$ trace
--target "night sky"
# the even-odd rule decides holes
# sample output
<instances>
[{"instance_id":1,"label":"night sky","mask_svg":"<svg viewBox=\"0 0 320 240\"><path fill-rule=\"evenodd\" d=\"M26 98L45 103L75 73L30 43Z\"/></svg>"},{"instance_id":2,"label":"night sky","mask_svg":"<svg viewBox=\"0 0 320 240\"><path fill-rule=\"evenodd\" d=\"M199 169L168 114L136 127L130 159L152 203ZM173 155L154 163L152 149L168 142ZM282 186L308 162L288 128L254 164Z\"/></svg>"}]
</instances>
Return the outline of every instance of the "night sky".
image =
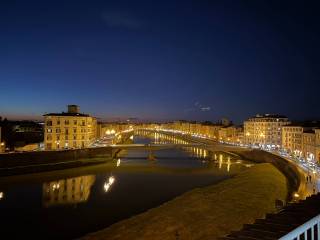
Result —
<instances>
[{"instance_id":1,"label":"night sky","mask_svg":"<svg viewBox=\"0 0 320 240\"><path fill-rule=\"evenodd\" d=\"M12 118L40 118L43 113L66 111L66 104L79 104L82 111L106 119L136 117L140 119L161 120L185 119L190 120L217 120L223 116L238 122L257 113L275 113L287 115L290 119L299 120L320 118L320 5L315 1L300 1L224 0L138 1L94 1L67 1L31 0L25 1L1 0L0 8L0 115Z\"/></svg>"}]
</instances>

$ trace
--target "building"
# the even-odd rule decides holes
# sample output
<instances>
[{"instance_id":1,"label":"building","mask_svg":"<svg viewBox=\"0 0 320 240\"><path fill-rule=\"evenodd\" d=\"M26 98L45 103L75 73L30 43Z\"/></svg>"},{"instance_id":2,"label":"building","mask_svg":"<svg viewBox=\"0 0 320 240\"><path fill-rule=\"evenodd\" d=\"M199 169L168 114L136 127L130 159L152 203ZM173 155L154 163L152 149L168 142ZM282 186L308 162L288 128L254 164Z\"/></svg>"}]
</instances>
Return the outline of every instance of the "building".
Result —
<instances>
[{"instance_id":1,"label":"building","mask_svg":"<svg viewBox=\"0 0 320 240\"><path fill-rule=\"evenodd\" d=\"M316 137L315 130L311 129L312 130L305 130L302 134L302 150L303 158L307 160L308 161L315 161L316 151Z\"/></svg>"},{"instance_id":2,"label":"building","mask_svg":"<svg viewBox=\"0 0 320 240\"><path fill-rule=\"evenodd\" d=\"M315 130L315 139L316 151L316 155L315 157L317 162L320 164L320 128L316 129Z\"/></svg>"},{"instance_id":3,"label":"building","mask_svg":"<svg viewBox=\"0 0 320 240\"><path fill-rule=\"evenodd\" d=\"M282 129L282 148L289 153L297 157L302 157L303 148L302 143L302 136L304 128L303 127L296 124L289 124L291 125L283 126Z\"/></svg>"},{"instance_id":4,"label":"building","mask_svg":"<svg viewBox=\"0 0 320 240\"><path fill-rule=\"evenodd\" d=\"M244 139L246 144L253 145L258 145L263 147L274 148L280 148L282 141L282 127L288 125L290 123L287 117L279 115L269 114L259 115L259 114L254 117L250 118L244 122Z\"/></svg>"},{"instance_id":5,"label":"building","mask_svg":"<svg viewBox=\"0 0 320 240\"><path fill-rule=\"evenodd\" d=\"M0 153L5 151L5 144L3 140L2 142L2 138L1 135L2 137L1 132L1 125L0 128Z\"/></svg>"},{"instance_id":6,"label":"building","mask_svg":"<svg viewBox=\"0 0 320 240\"><path fill-rule=\"evenodd\" d=\"M232 143L239 144L243 144L244 138L244 133L243 126L237 126L235 131L235 135L232 140Z\"/></svg>"},{"instance_id":7,"label":"building","mask_svg":"<svg viewBox=\"0 0 320 240\"><path fill-rule=\"evenodd\" d=\"M107 136L114 136L114 135L122 132L133 128L135 125L124 123L111 122L109 123L98 123L97 126L97 138L101 138Z\"/></svg>"},{"instance_id":8,"label":"building","mask_svg":"<svg viewBox=\"0 0 320 240\"><path fill-rule=\"evenodd\" d=\"M304 122L293 123L283 127L282 130L282 148L290 154L296 157L302 157L308 160L315 160L319 161L319 157L317 153L317 145L319 148L319 135L318 137L319 132L320 122L316 121L308 121ZM318 144L317 142L318 139Z\"/></svg>"},{"instance_id":9,"label":"building","mask_svg":"<svg viewBox=\"0 0 320 240\"><path fill-rule=\"evenodd\" d=\"M75 105L68 105L68 112L56 113L50 113L44 115L45 119L44 134L44 146L46 150L53 150L73 148L84 148L88 146L95 141L96 137L96 127L97 123L96 118L90 116L79 112L79 107Z\"/></svg>"},{"instance_id":10,"label":"building","mask_svg":"<svg viewBox=\"0 0 320 240\"><path fill-rule=\"evenodd\" d=\"M234 138L236 134L236 128L233 126L224 126L220 128L218 132L219 132L219 141L226 142L231 142Z\"/></svg>"},{"instance_id":11,"label":"building","mask_svg":"<svg viewBox=\"0 0 320 240\"><path fill-rule=\"evenodd\" d=\"M41 124L36 122L30 121L15 121L17 122L12 122L13 126L12 128L15 133L39 133L43 134L43 128Z\"/></svg>"}]
</instances>

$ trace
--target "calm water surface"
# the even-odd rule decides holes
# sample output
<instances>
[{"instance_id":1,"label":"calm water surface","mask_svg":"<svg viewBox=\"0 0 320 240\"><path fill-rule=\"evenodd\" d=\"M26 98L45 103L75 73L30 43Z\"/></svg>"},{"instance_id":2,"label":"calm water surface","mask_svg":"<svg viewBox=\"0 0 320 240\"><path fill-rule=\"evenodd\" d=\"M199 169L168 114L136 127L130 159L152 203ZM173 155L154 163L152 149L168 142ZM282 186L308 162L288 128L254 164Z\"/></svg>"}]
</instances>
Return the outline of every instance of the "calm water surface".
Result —
<instances>
[{"instance_id":1,"label":"calm water surface","mask_svg":"<svg viewBox=\"0 0 320 240\"><path fill-rule=\"evenodd\" d=\"M152 162L144 157L149 153L142 151L130 151L109 163L103 165L37 174L26 176L20 176L0 179L0 213L1 239L14 239L18 238L31 239L71 239L79 237L87 233L99 230L121 220L142 212L150 208L155 207L191 189L216 183L229 177L248 167L248 163L238 160L234 160L228 155L217 154L209 161L208 154L203 149L191 148L187 150L160 150L155 153L157 160ZM156 142L160 139L140 137L135 137L134 142L139 143Z\"/></svg>"}]
</instances>

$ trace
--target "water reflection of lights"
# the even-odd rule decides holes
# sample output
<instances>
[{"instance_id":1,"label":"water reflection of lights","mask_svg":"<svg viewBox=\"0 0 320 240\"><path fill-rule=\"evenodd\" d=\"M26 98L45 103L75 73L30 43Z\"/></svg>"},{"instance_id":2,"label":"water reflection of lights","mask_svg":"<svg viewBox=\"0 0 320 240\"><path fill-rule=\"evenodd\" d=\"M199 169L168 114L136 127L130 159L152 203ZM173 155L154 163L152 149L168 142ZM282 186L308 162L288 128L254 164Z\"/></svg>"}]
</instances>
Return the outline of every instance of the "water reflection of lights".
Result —
<instances>
[{"instance_id":1,"label":"water reflection of lights","mask_svg":"<svg viewBox=\"0 0 320 240\"><path fill-rule=\"evenodd\" d=\"M105 183L104 186L104 191L107 192L109 191L111 185L109 183Z\"/></svg>"},{"instance_id":2,"label":"water reflection of lights","mask_svg":"<svg viewBox=\"0 0 320 240\"><path fill-rule=\"evenodd\" d=\"M0 200L4 198L4 193L2 192L0 192Z\"/></svg>"},{"instance_id":3,"label":"water reflection of lights","mask_svg":"<svg viewBox=\"0 0 320 240\"><path fill-rule=\"evenodd\" d=\"M52 186L53 191L54 190L58 190L60 188L60 184L58 183L54 183Z\"/></svg>"},{"instance_id":4,"label":"water reflection of lights","mask_svg":"<svg viewBox=\"0 0 320 240\"><path fill-rule=\"evenodd\" d=\"M187 145L181 149L183 149L191 153L196 157L200 159L202 163L205 163L212 158L220 164L218 165L220 169L225 167L222 165L226 165L226 170L229 172L231 169L231 165L235 163L239 164L243 162L242 161L232 162L231 157L228 157L228 155L212 153L212 157L210 151L204 148L198 147L188 147L189 142L179 137L172 136L164 133L158 132L139 131L138 134L149 137L153 139L154 143L159 144L167 144L171 143L178 144L183 144ZM247 167L251 166L252 165L248 165Z\"/></svg>"},{"instance_id":5,"label":"water reflection of lights","mask_svg":"<svg viewBox=\"0 0 320 240\"><path fill-rule=\"evenodd\" d=\"M104 191L107 192L111 189L110 188L114 182L115 180L116 179L112 176L111 175L108 179L108 182L105 182L104 185Z\"/></svg>"},{"instance_id":6,"label":"water reflection of lights","mask_svg":"<svg viewBox=\"0 0 320 240\"><path fill-rule=\"evenodd\" d=\"M87 175L83 176L76 177L57 180L56 181L46 182L43 183L43 204L45 207L49 207L57 205L71 204L75 204L86 201L89 199L91 188L95 180L95 175Z\"/></svg>"},{"instance_id":7,"label":"water reflection of lights","mask_svg":"<svg viewBox=\"0 0 320 240\"><path fill-rule=\"evenodd\" d=\"M121 159L119 158L117 161L117 165L115 166L119 167L121 163Z\"/></svg>"},{"instance_id":8,"label":"water reflection of lights","mask_svg":"<svg viewBox=\"0 0 320 240\"><path fill-rule=\"evenodd\" d=\"M207 152L208 151L204 150L204 154L203 155L205 159L207 156Z\"/></svg>"},{"instance_id":9,"label":"water reflection of lights","mask_svg":"<svg viewBox=\"0 0 320 240\"><path fill-rule=\"evenodd\" d=\"M231 163L230 157L228 157L227 164L227 170L229 173L230 169Z\"/></svg>"},{"instance_id":10,"label":"water reflection of lights","mask_svg":"<svg viewBox=\"0 0 320 240\"><path fill-rule=\"evenodd\" d=\"M113 176L110 176L109 179L109 183L112 184L114 183L115 179Z\"/></svg>"},{"instance_id":11,"label":"water reflection of lights","mask_svg":"<svg viewBox=\"0 0 320 240\"><path fill-rule=\"evenodd\" d=\"M232 164L231 159L228 155L228 157L226 161L224 161L224 157L223 154L219 154L219 160L218 165L219 163L219 169L221 169L223 164L226 164L227 168L228 173L229 172ZM215 155L215 160L216 158L216 153Z\"/></svg>"}]
</instances>

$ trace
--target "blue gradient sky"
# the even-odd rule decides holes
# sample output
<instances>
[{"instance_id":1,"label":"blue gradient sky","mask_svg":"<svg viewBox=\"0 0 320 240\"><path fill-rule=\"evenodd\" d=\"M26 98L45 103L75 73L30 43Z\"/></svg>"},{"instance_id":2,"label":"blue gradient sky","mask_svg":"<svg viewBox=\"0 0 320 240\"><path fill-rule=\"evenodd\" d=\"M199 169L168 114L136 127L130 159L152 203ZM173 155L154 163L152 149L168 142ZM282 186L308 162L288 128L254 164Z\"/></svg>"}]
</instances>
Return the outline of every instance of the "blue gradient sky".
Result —
<instances>
[{"instance_id":1,"label":"blue gradient sky","mask_svg":"<svg viewBox=\"0 0 320 240\"><path fill-rule=\"evenodd\" d=\"M185 119L196 120L217 120L222 117L228 117L238 122L257 113L274 113L285 114L294 119L320 118L319 100L320 48L320 18L317 1L233 1L229 0L211 1L94 1L22 1L6 0L0 2L0 115L12 118L37 118L46 112L62 112L67 104L79 104L83 112L110 119L132 117L156 120Z\"/></svg>"}]
</instances>

